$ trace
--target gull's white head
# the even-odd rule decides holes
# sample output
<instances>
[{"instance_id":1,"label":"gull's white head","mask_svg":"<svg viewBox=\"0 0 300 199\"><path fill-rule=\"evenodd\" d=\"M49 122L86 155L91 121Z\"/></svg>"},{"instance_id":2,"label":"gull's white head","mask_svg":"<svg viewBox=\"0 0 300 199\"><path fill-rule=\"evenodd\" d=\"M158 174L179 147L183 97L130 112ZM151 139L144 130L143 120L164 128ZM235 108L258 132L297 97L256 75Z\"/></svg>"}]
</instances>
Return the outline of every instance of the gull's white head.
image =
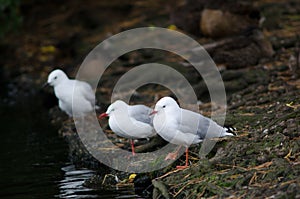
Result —
<instances>
[{"instance_id":1,"label":"gull's white head","mask_svg":"<svg viewBox=\"0 0 300 199\"><path fill-rule=\"evenodd\" d=\"M62 70L58 69L53 71L49 74L47 83L52 86L55 86L59 84L63 81L69 78L67 76Z\"/></svg>"},{"instance_id":2,"label":"gull's white head","mask_svg":"<svg viewBox=\"0 0 300 199\"><path fill-rule=\"evenodd\" d=\"M106 112L107 115L109 116L114 113L117 112L122 112L126 110L127 106L128 105L124 102L120 100L118 100L116 101L109 106Z\"/></svg>"},{"instance_id":3,"label":"gull's white head","mask_svg":"<svg viewBox=\"0 0 300 199\"><path fill-rule=\"evenodd\" d=\"M180 108L176 101L173 98L169 97L164 97L162 98L156 103L154 111L151 113L156 114L156 113L158 114L163 111L166 112L171 112L175 111Z\"/></svg>"},{"instance_id":4,"label":"gull's white head","mask_svg":"<svg viewBox=\"0 0 300 199\"><path fill-rule=\"evenodd\" d=\"M101 119L105 117L109 117L116 113L119 114L123 114L128 113L124 111L127 111L127 104L124 102L120 100L118 100L116 101L110 105L105 113L100 114L99 119Z\"/></svg>"}]
</instances>

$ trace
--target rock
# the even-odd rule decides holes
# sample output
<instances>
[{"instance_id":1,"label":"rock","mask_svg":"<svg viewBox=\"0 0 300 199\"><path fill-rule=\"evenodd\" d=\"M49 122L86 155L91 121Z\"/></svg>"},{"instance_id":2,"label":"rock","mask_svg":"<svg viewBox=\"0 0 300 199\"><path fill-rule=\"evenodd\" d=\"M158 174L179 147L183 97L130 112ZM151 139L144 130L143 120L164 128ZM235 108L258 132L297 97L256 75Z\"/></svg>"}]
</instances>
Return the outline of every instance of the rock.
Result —
<instances>
[{"instance_id":1,"label":"rock","mask_svg":"<svg viewBox=\"0 0 300 199\"><path fill-rule=\"evenodd\" d=\"M133 182L134 182L134 185L135 193L139 195L147 198L151 196L153 191L152 181L150 177L148 175L144 175L138 174L135 178Z\"/></svg>"},{"instance_id":2,"label":"rock","mask_svg":"<svg viewBox=\"0 0 300 199\"><path fill-rule=\"evenodd\" d=\"M202 11L200 23L201 31L204 35L214 38L226 37L235 35L239 34L244 31L250 27L256 26L259 23L245 15L242 15L234 14L228 11L219 10L211 9L205 9Z\"/></svg>"},{"instance_id":3,"label":"rock","mask_svg":"<svg viewBox=\"0 0 300 199\"><path fill-rule=\"evenodd\" d=\"M170 15L171 23L176 25L179 28L187 32L197 36L200 35L200 27L199 27L201 12L197 10L193 10L189 8L185 5L183 5L179 7L172 11L171 11Z\"/></svg>"},{"instance_id":4,"label":"rock","mask_svg":"<svg viewBox=\"0 0 300 199\"><path fill-rule=\"evenodd\" d=\"M258 64L262 58L269 58L273 56L274 52L271 44L269 40L264 36L263 32L258 29L248 30L247 33L233 38L228 42L222 46L220 46L211 53L214 61L218 63L224 64L229 68L234 69L241 68Z\"/></svg>"},{"instance_id":5,"label":"rock","mask_svg":"<svg viewBox=\"0 0 300 199\"><path fill-rule=\"evenodd\" d=\"M214 1L198 0L185 0L184 3L177 6L172 6L170 14L171 23L175 24L179 28L189 33L193 34L197 36L203 34L210 37L218 38L226 36L230 36L237 33L238 34L249 27L258 25L260 17L260 13L258 9L253 5L253 2L245 0L239 2L230 0L218 0Z\"/></svg>"}]
</instances>

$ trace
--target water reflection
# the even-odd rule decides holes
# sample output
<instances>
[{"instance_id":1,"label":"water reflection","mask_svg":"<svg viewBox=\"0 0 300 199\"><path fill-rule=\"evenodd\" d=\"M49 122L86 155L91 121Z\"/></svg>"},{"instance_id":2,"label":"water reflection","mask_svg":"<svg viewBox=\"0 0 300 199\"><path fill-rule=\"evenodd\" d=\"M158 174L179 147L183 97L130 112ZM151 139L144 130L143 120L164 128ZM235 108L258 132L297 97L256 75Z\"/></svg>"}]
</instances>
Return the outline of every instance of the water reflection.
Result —
<instances>
[{"instance_id":1,"label":"water reflection","mask_svg":"<svg viewBox=\"0 0 300 199\"><path fill-rule=\"evenodd\" d=\"M55 197L62 198L69 198L67 199L74 198L80 198L78 199L85 198L94 198L109 199L113 198L118 199L126 199L137 198L137 196L135 195L133 190L124 189L108 190L96 190L84 187L83 184L85 180L90 178L91 177L95 174L95 171L90 170L86 169L76 169L74 165L69 165L62 168L62 169L65 173L63 179L59 181L58 186L59 186L60 194Z\"/></svg>"},{"instance_id":2,"label":"water reflection","mask_svg":"<svg viewBox=\"0 0 300 199\"><path fill-rule=\"evenodd\" d=\"M38 98L21 98L23 101L12 104L3 103L0 98L0 118L1 122L0 141L0 198L18 199L23 198L41 198L45 199L50 198L102 198L106 199L117 198L135 198L133 190L95 190L89 189L83 186L84 180L94 175L94 171L83 169L77 169L69 163L68 154L68 147L63 138L59 137L56 129L50 123L48 116L48 110L41 105Z\"/></svg>"},{"instance_id":3,"label":"water reflection","mask_svg":"<svg viewBox=\"0 0 300 199\"><path fill-rule=\"evenodd\" d=\"M64 177L64 179L60 180L58 186L59 186L60 194L57 196L60 198L96 198L98 197L97 193L93 193L93 190L85 187L83 185L84 181L92 176L95 172L91 170L85 169L76 170L73 164L68 166L64 167L61 169L65 172Z\"/></svg>"}]
</instances>

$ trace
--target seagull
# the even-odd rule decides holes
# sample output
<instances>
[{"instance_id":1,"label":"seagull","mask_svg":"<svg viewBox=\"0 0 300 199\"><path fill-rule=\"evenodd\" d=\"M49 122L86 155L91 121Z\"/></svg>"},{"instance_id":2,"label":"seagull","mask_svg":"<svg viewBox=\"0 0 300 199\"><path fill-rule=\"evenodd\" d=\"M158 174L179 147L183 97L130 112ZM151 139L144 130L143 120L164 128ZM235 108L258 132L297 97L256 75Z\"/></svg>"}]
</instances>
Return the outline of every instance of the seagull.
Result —
<instances>
[{"instance_id":1,"label":"seagull","mask_svg":"<svg viewBox=\"0 0 300 199\"><path fill-rule=\"evenodd\" d=\"M133 139L148 138L154 136L156 133L153 127L152 119L150 116L152 109L144 105L129 105L123 101L117 100L108 107L107 111L99 116L99 120L105 117L110 117L108 122L111 130L119 136L130 139L131 147L132 151L132 155L135 155L134 144Z\"/></svg>"},{"instance_id":2,"label":"seagull","mask_svg":"<svg viewBox=\"0 0 300 199\"><path fill-rule=\"evenodd\" d=\"M218 137L229 136L234 136L228 129L222 127L212 120L192 111L180 108L176 101L170 97L162 97L156 104L154 110L149 114L154 116L153 121L153 125L155 130L162 138L171 143L179 146L177 150L173 153L169 153L164 160L171 159L175 160L178 155L180 149L183 145L186 149L186 161L184 166L177 166L177 169L183 169L188 167L188 147L192 144L196 144L202 142L206 138Z\"/></svg>"},{"instance_id":3,"label":"seagull","mask_svg":"<svg viewBox=\"0 0 300 199\"><path fill-rule=\"evenodd\" d=\"M99 107L95 105L95 94L91 86L87 82L71 79L69 79L67 75L60 69L56 69L49 74L48 79L46 84L54 87L54 92L59 101L59 108L66 113L69 117L76 116L83 116L92 111L99 108Z\"/></svg>"}]
</instances>

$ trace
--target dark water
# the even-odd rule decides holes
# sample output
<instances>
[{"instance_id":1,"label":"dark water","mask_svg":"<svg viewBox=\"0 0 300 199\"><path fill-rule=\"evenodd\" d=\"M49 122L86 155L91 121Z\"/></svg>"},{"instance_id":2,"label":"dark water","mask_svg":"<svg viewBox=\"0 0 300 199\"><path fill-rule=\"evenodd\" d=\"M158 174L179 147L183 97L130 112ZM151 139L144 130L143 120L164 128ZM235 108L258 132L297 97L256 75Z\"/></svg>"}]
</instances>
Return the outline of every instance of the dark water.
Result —
<instances>
[{"instance_id":1,"label":"dark water","mask_svg":"<svg viewBox=\"0 0 300 199\"><path fill-rule=\"evenodd\" d=\"M1 123L0 140L0 198L18 199L21 198L27 199L34 198L129 198L135 198L133 190L94 190L83 187L82 185L85 179L89 178L94 172L83 168L79 169L70 164L68 158L68 147L64 140L58 136L57 131L49 122L48 111L43 108L37 97L28 97L8 106L7 103L0 103L0 119Z\"/></svg>"}]
</instances>

